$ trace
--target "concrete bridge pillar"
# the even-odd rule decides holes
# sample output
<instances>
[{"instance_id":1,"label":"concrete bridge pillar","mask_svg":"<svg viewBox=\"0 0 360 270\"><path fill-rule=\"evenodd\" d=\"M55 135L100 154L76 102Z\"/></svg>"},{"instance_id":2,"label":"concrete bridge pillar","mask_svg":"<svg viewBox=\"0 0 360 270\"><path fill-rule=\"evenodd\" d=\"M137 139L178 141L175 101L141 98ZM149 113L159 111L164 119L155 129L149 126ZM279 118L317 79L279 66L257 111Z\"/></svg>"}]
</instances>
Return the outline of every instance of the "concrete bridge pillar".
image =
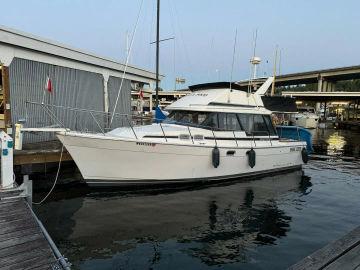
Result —
<instances>
[{"instance_id":1,"label":"concrete bridge pillar","mask_svg":"<svg viewBox=\"0 0 360 270\"><path fill-rule=\"evenodd\" d=\"M318 92L322 92L323 90L323 78L320 74L318 77ZM316 111L319 112L321 108L321 104L322 103L318 102L316 104Z\"/></svg>"},{"instance_id":2,"label":"concrete bridge pillar","mask_svg":"<svg viewBox=\"0 0 360 270\"><path fill-rule=\"evenodd\" d=\"M323 79L322 87L322 91L320 92L327 92L328 90L328 81L324 80Z\"/></svg>"},{"instance_id":3,"label":"concrete bridge pillar","mask_svg":"<svg viewBox=\"0 0 360 270\"><path fill-rule=\"evenodd\" d=\"M318 92L322 92L323 86L323 79L320 75L318 78Z\"/></svg>"}]
</instances>

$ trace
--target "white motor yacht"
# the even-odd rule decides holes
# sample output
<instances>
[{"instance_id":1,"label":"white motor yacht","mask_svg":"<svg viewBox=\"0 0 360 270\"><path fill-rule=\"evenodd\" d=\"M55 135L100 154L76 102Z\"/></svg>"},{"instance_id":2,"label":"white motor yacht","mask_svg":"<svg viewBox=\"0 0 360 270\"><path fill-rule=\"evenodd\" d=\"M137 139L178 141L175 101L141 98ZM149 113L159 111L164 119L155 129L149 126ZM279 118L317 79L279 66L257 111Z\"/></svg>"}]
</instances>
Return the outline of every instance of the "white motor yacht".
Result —
<instances>
[{"instance_id":1,"label":"white motor yacht","mask_svg":"<svg viewBox=\"0 0 360 270\"><path fill-rule=\"evenodd\" d=\"M315 108L309 106L306 106L302 107L298 107L298 113L292 115L292 120L295 124L296 126L300 126L305 128L312 129L317 128L319 123L319 117L315 112Z\"/></svg>"},{"instance_id":2,"label":"white motor yacht","mask_svg":"<svg viewBox=\"0 0 360 270\"><path fill-rule=\"evenodd\" d=\"M168 117L162 122L148 125L121 127L104 134L91 134L72 131L60 132L57 135L76 163L83 177L88 184L98 186L123 184L127 185L137 184L178 183L201 181L212 181L266 174L292 169L299 169L307 160L306 143L302 141L279 139L271 119L271 112L264 107L261 98L272 83L273 78L269 78L255 93L250 93L237 89L236 84L209 84L190 87L192 93L169 105L166 109L169 113Z\"/></svg>"}]
</instances>

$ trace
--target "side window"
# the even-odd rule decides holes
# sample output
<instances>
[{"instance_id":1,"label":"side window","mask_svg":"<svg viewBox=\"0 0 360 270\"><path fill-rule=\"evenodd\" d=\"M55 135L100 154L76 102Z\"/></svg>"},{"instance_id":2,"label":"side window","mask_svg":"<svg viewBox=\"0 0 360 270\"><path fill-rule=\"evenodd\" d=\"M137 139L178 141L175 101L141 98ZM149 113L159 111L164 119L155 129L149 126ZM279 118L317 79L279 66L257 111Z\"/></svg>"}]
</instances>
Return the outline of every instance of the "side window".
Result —
<instances>
[{"instance_id":1,"label":"side window","mask_svg":"<svg viewBox=\"0 0 360 270\"><path fill-rule=\"evenodd\" d=\"M238 120L236 116L236 114L229 113L228 115L227 113L227 120L226 122L227 126L227 130L237 131L242 130Z\"/></svg>"},{"instance_id":2,"label":"side window","mask_svg":"<svg viewBox=\"0 0 360 270\"><path fill-rule=\"evenodd\" d=\"M274 128L273 124L269 115L263 115L263 117L267 126L268 129L271 136L277 135L276 132L275 128Z\"/></svg>"},{"instance_id":3,"label":"side window","mask_svg":"<svg viewBox=\"0 0 360 270\"><path fill-rule=\"evenodd\" d=\"M242 127L248 135L252 134L253 130L253 115L251 114L237 114L237 115Z\"/></svg>"},{"instance_id":4,"label":"side window","mask_svg":"<svg viewBox=\"0 0 360 270\"><path fill-rule=\"evenodd\" d=\"M268 135L268 131L266 123L265 123L262 115L254 115L254 120L253 127L254 135L261 136L263 136Z\"/></svg>"},{"instance_id":5,"label":"side window","mask_svg":"<svg viewBox=\"0 0 360 270\"><path fill-rule=\"evenodd\" d=\"M205 120L201 125L205 127L212 128L216 128L214 129L218 128L217 114L215 113L211 113L209 114L208 114Z\"/></svg>"},{"instance_id":6,"label":"side window","mask_svg":"<svg viewBox=\"0 0 360 270\"><path fill-rule=\"evenodd\" d=\"M219 131L220 130L227 130L226 119L226 114L224 113L218 113Z\"/></svg>"}]
</instances>

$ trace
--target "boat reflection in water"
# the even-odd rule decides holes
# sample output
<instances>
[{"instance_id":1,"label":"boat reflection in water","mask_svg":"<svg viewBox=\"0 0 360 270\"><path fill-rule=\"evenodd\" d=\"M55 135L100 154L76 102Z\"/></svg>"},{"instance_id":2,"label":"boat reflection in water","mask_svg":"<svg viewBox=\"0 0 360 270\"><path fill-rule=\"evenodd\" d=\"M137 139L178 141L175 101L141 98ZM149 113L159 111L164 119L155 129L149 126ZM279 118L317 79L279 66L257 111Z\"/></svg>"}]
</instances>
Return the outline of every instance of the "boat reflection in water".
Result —
<instances>
[{"instance_id":1,"label":"boat reflection in water","mask_svg":"<svg viewBox=\"0 0 360 270\"><path fill-rule=\"evenodd\" d=\"M247 261L246 251L260 245L270 245L287 234L291 227L292 218L277 206L276 200L290 191L304 193L311 184L308 177L302 176L302 171L297 171L252 181L225 184L198 189L194 188L164 193L151 192L142 194L120 193L91 193L84 197L48 203L45 207L38 209L39 215L65 254L76 267L83 269L104 269L116 267L147 268L161 261L171 264L178 259L195 267L194 260L206 266Z\"/></svg>"}]
</instances>

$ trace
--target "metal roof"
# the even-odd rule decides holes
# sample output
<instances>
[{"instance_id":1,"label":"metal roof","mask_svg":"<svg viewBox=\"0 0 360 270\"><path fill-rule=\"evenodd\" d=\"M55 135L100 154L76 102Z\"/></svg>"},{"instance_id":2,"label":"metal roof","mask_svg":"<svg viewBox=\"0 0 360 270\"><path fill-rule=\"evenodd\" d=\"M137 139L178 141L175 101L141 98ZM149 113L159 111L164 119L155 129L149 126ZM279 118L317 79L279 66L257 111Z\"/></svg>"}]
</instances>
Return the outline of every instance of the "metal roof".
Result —
<instances>
[{"instance_id":1,"label":"metal roof","mask_svg":"<svg viewBox=\"0 0 360 270\"><path fill-rule=\"evenodd\" d=\"M0 43L11 45L17 48L22 48L27 50L34 51L54 56L79 62L120 72L123 72L125 65L114 60L100 56L75 48L50 40L46 39L27 33L0 25ZM128 66L126 73L154 80L156 79L155 73L150 71L132 66ZM164 78L160 75L160 79Z\"/></svg>"}]
</instances>

